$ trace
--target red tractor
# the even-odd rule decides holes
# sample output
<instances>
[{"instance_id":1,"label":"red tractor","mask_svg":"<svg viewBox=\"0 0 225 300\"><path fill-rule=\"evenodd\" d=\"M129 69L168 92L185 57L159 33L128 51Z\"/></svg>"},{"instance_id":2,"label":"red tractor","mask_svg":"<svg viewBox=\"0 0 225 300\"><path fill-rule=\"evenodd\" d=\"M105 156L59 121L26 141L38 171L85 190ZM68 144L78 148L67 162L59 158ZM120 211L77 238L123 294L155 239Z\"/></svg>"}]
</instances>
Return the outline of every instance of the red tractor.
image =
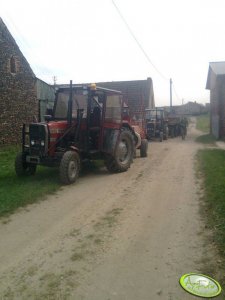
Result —
<instances>
[{"instance_id":1,"label":"red tractor","mask_svg":"<svg viewBox=\"0 0 225 300\"><path fill-rule=\"evenodd\" d=\"M147 143L142 141L144 137L142 132L137 132L135 128L124 115L124 103L121 92L98 87L94 84L88 85L73 86L70 81L70 87L63 88L59 88L57 92L53 111L52 115L45 115L46 122L26 124L23 125L22 144L22 152L17 155L15 162L15 171L18 176L35 174L37 165L54 166L59 166L60 179L63 184L69 184L75 182L79 174L81 166L81 162L86 159L94 160L103 159L106 167L110 172L120 172L127 171L133 160L135 148L141 148L141 156L147 156Z\"/></svg>"}]
</instances>

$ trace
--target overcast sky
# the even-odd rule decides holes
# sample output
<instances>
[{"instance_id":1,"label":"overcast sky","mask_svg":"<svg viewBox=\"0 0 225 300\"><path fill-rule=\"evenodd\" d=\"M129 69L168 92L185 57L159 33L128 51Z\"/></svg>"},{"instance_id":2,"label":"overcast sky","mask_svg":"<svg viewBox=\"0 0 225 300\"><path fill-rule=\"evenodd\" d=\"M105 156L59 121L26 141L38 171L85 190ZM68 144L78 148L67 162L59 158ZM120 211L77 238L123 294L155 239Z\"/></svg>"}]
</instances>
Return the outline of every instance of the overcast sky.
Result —
<instances>
[{"instance_id":1,"label":"overcast sky","mask_svg":"<svg viewBox=\"0 0 225 300\"><path fill-rule=\"evenodd\" d=\"M156 106L169 105L169 77L173 80L175 91L173 89L173 104L181 104L181 102L196 101L200 103L209 102L209 91L205 90L209 61L225 61L225 0L113 0L121 12L142 48L148 56L149 60L145 56L134 39L131 35L115 7L112 0L37 0L0 0L0 15L10 31L33 70L36 76L49 83L53 83L53 76L57 77L57 83L68 83L71 78L74 83L127 80L141 80L151 77L153 82Z\"/></svg>"}]
</instances>

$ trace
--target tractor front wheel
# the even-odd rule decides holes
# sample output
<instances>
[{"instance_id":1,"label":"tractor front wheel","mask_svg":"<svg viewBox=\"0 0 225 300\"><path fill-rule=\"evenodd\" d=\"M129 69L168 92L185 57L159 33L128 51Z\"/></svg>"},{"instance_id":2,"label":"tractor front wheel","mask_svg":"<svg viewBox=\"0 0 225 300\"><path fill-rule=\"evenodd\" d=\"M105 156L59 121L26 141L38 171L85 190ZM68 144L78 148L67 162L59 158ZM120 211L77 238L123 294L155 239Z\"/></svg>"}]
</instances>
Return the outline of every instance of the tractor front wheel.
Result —
<instances>
[{"instance_id":1,"label":"tractor front wheel","mask_svg":"<svg viewBox=\"0 0 225 300\"><path fill-rule=\"evenodd\" d=\"M15 171L18 177L28 175L34 175L36 171L36 166L35 164L27 163L25 157L25 155L21 152L17 154L15 161Z\"/></svg>"},{"instance_id":2,"label":"tractor front wheel","mask_svg":"<svg viewBox=\"0 0 225 300\"><path fill-rule=\"evenodd\" d=\"M134 152L134 138L131 132L130 131L125 129L126 130L122 130L119 139L116 150L115 151L115 156L109 155L106 156L105 161L105 165L109 172L115 173L116 172L122 172L127 171L131 164L133 160Z\"/></svg>"},{"instance_id":3,"label":"tractor front wheel","mask_svg":"<svg viewBox=\"0 0 225 300\"><path fill-rule=\"evenodd\" d=\"M65 152L61 160L60 165L59 171L60 175L60 179L63 184L69 184L74 183L79 175L80 167L80 159L79 154L73 151L68 151L66 152Z\"/></svg>"}]
</instances>

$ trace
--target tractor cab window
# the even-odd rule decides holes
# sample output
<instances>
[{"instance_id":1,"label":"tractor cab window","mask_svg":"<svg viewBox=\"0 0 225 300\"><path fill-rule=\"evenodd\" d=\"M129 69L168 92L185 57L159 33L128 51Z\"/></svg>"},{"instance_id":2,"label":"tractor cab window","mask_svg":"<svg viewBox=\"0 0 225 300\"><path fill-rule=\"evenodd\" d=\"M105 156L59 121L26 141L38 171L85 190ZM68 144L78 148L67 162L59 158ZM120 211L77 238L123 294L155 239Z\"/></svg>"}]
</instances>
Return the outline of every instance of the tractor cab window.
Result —
<instances>
[{"instance_id":1,"label":"tractor cab window","mask_svg":"<svg viewBox=\"0 0 225 300\"><path fill-rule=\"evenodd\" d=\"M146 120L151 121L156 121L154 120L158 121L162 119L163 117L163 111L159 109L152 109L150 110L146 110Z\"/></svg>"},{"instance_id":2,"label":"tractor cab window","mask_svg":"<svg viewBox=\"0 0 225 300\"><path fill-rule=\"evenodd\" d=\"M156 118L156 114L157 116L156 110L146 110L146 119L149 120L155 120Z\"/></svg>"},{"instance_id":3,"label":"tractor cab window","mask_svg":"<svg viewBox=\"0 0 225 300\"><path fill-rule=\"evenodd\" d=\"M107 122L120 123L122 118L122 113L121 96L119 95L108 95L106 99L106 104L105 121Z\"/></svg>"},{"instance_id":4,"label":"tractor cab window","mask_svg":"<svg viewBox=\"0 0 225 300\"><path fill-rule=\"evenodd\" d=\"M73 96L72 113L72 118L77 118L77 110L79 109L83 109L83 118L86 118L87 116L87 95L79 94L74 94Z\"/></svg>"},{"instance_id":5,"label":"tractor cab window","mask_svg":"<svg viewBox=\"0 0 225 300\"><path fill-rule=\"evenodd\" d=\"M91 112L93 112L94 108L97 107L101 110L102 110L103 104L100 100L98 96L94 96L92 99L91 104Z\"/></svg>"},{"instance_id":6,"label":"tractor cab window","mask_svg":"<svg viewBox=\"0 0 225 300\"><path fill-rule=\"evenodd\" d=\"M58 93L56 102L55 106L54 117L57 119L65 119L67 118L68 106L69 97L69 93L63 92L62 93Z\"/></svg>"},{"instance_id":7,"label":"tractor cab window","mask_svg":"<svg viewBox=\"0 0 225 300\"><path fill-rule=\"evenodd\" d=\"M90 127L100 127L101 122L102 118L102 103L99 102L97 96L94 96L91 100L91 104L90 121Z\"/></svg>"},{"instance_id":8,"label":"tractor cab window","mask_svg":"<svg viewBox=\"0 0 225 300\"><path fill-rule=\"evenodd\" d=\"M56 119L60 119L64 120L67 119L68 109L69 100L70 96L70 92L69 90L67 91L63 91L58 93L55 106L54 113L54 118ZM87 95L83 94L78 91L73 91L72 104L72 117L73 119L77 118L77 109L83 109L83 118L86 118L87 114Z\"/></svg>"}]
</instances>

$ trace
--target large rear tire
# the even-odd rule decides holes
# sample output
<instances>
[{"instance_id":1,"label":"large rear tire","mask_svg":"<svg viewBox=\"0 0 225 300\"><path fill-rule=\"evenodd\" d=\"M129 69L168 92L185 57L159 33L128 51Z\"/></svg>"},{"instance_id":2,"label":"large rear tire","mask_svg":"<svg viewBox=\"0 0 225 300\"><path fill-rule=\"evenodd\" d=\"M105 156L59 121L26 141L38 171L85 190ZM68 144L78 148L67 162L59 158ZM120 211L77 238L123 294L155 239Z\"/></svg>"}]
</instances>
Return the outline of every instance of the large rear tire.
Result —
<instances>
[{"instance_id":1,"label":"large rear tire","mask_svg":"<svg viewBox=\"0 0 225 300\"><path fill-rule=\"evenodd\" d=\"M64 184L68 185L69 184L74 183L79 175L80 167L80 159L79 154L73 151L68 151L66 152L65 152L61 160L60 165L59 171L60 175L60 181Z\"/></svg>"},{"instance_id":2,"label":"large rear tire","mask_svg":"<svg viewBox=\"0 0 225 300\"><path fill-rule=\"evenodd\" d=\"M142 139L140 149L140 156L143 157L147 157L148 144L148 140L146 139Z\"/></svg>"},{"instance_id":3,"label":"large rear tire","mask_svg":"<svg viewBox=\"0 0 225 300\"><path fill-rule=\"evenodd\" d=\"M105 161L105 165L109 172L114 173L127 171L133 161L133 159L135 148L134 143L134 139L133 135L129 130L123 129L120 134L119 140L115 151L115 156L109 155L106 156Z\"/></svg>"},{"instance_id":4,"label":"large rear tire","mask_svg":"<svg viewBox=\"0 0 225 300\"><path fill-rule=\"evenodd\" d=\"M15 161L15 171L18 177L24 176L27 175L34 175L36 171L36 166L35 164L27 163L25 157L25 155L21 152L17 154Z\"/></svg>"}]
</instances>

